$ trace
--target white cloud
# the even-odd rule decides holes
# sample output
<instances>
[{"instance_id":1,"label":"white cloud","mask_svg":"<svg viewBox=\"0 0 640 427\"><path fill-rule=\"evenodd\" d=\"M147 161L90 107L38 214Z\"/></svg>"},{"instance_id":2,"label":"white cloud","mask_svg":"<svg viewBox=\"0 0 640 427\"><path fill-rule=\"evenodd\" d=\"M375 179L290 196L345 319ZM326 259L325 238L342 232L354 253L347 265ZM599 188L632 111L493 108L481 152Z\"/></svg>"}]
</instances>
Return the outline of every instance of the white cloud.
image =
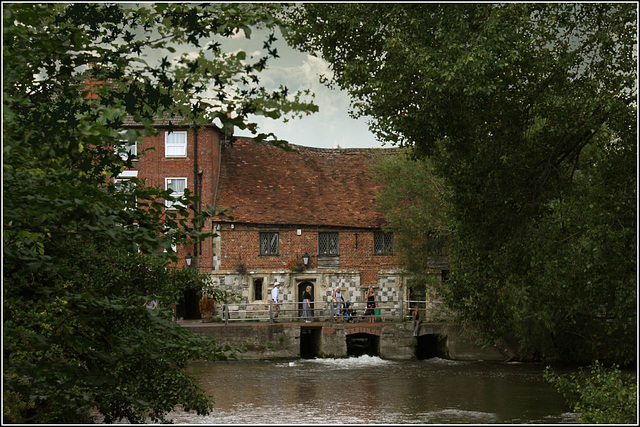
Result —
<instances>
[{"instance_id":1,"label":"white cloud","mask_svg":"<svg viewBox=\"0 0 640 427\"><path fill-rule=\"evenodd\" d=\"M269 66L261 76L261 81L267 88L285 85L293 92L308 89L315 94L314 102L319 108L319 112L297 119L293 119L286 123L281 120L274 120L261 117L251 117L259 126L259 131L266 133L272 132L279 138L297 145L325 148L361 148L382 146L369 131L365 118L353 119L348 115L349 99L347 92L330 89L319 82L319 76L332 77L332 72L325 60L306 54L301 54L285 47L283 55L288 57L282 61L272 60ZM242 136L251 136L244 133Z\"/></svg>"},{"instance_id":2,"label":"white cloud","mask_svg":"<svg viewBox=\"0 0 640 427\"><path fill-rule=\"evenodd\" d=\"M284 139L293 144L324 148L360 148L381 146L368 129L365 118L353 119L348 115L349 99L347 92L336 90L331 90L319 82L319 75L331 77L332 73L328 65L323 59L294 50L287 45L281 35L277 33L278 40L273 44L281 58L270 59L266 70L259 75L262 84L269 90L277 89L281 85L288 86L290 93L308 89L316 95L313 101L319 108L319 112L299 119L292 119L286 123L281 120L275 120L252 116L250 119L259 125L259 132L276 134L278 138ZM229 53L245 50L248 56L247 63L253 63L266 54L262 46L267 31L254 30L249 41L241 30L231 38L216 38L222 45L222 51ZM172 60L188 49L177 45L177 51ZM236 131L237 136L253 136L247 131ZM187 52L189 60L195 59L195 52ZM210 47L211 41L205 46Z\"/></svg>"},{"instance_id":3,"label":"white cloud","mask_svg":"<svg viewBox=\"0 0 640 427\"><path fill-rule=\"evenodd\" d=\"M245 33L244 30L238 29L237 29L234 34L229 37L229 39L235 40L242 39L246 39Z\"/></svg>"},{"instance_id":4,"label":"white cloud","mask_svg":"<svg viewBox=\"0 0 640 427\"><path fill-rule=\"evenodd\" d=\"M315 57L308 54L303 64L299 67L301 71L305 77L305 82L309 84L319 84L319 76L322 75L330 79L333 77L333 72L330 70L327 62L319 58Z\"/></svg>"},{"instance_id":5,"label":"white cloud","mask_svg":"<svg viewBox=\"0 0 640 427\"><path fill-rule=\"evenodd\" d=\"M170 61L173 65L177 65L178 64L180 60L184 59L188 61L192 61L198 58L198 52L191 51L189 52L185 52L180 55L176 55L171 58Z\"/></svg>"}]
</instances>

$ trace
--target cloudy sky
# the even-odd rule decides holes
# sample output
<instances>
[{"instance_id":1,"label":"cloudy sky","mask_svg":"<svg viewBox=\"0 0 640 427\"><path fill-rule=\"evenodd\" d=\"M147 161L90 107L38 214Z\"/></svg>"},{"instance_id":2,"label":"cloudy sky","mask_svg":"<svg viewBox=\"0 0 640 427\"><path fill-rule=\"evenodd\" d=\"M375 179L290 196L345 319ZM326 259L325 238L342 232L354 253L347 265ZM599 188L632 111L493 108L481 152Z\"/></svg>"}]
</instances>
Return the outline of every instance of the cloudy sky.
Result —
<instances>
[{"instance_id":1,"label":"cloudy sky","mask_svg":"<svg viewBox=\"0 0 640 427\"><path fill-rule=\"evenodd\" d=\"M280 58L269 60L268 69L261 73L261 79L266 88L272 90L277 89L281 84L287 86L291 93L301 90L309 89L315 93L314 103L320 108L318 112L302 118L293 119L286 123L281 120L274 120L261 117L251 117L260 127L260 131L266 133L272 132L280 138L297 145L324 148L359 148L383 146L368 129L366 118L356 120L348 116L349 100L346 92L330 89L319 82L319 74L331 75L326 61L304 53L298 52L288 46L279 32L277 32L278 41L274 44ZM242 32L230 39L225 40L222 49L228 52L244 50L249 58L252 54L255 60L267 53L262 50L265 32L254 31L250 39L246 39ZM252 136L249 134L245 135L238 133L237 136ZM390 147L388 143L385 147Z\"/></svg>"}]
</instances>

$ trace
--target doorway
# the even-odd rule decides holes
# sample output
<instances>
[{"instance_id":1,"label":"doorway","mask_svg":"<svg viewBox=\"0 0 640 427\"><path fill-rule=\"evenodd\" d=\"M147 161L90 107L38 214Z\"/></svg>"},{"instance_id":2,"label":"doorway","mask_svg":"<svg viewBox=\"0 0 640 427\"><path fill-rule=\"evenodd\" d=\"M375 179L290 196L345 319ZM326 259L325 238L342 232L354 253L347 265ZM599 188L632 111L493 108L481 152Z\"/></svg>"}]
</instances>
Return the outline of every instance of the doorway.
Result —
<instances>
[{"instance_id":1,"label":"doorway","mask_svg":"<svg viewBox=\"0 0 640 427\"><path fill-rule=\"evenodd\" d=\"M200 292L194 289L189 289L184 292L182 297L179 302L176 309L176 315L178 319L191 320L201 319L201 314L199 308Z\"/></svg>"},{"instance_id":2,"label":"doorway","mask_svg":"<svg viewBox=\"0 0 640 427\"><path fill-rule=\"evenodd\" d=\"M313 319L314 307L314 303L315 283L309 280L298 283L298 300L297 298L298 304L298 318L302 319L303 310L303 306L302 302L304 293L307 287L307 286L311 286L310 295L311 293L311 301L310 306L311 316Z\"/></svg>"},{"instance_id":3,"label":"doorway","mask_svg":"<svg viewBox=\"0 0 640 427\"><path fill-rule=\"evenodd\" d=\"M425 301L426 299L426 286L424 285L415 285L417 286L412 286L408 287L408 297L409 301Z\"/></svg>"}]
</instances>

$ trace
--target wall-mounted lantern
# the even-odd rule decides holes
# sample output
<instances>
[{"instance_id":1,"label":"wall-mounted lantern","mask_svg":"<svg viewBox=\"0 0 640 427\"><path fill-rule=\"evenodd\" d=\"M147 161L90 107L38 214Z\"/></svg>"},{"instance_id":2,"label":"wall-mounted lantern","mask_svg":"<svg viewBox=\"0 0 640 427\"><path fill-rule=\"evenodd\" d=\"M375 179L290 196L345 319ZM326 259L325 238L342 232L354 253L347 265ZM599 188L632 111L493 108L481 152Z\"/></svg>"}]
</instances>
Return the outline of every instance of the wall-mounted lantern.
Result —
<instances>
[{"instance_id":1,"label":"wall-mounted lantern","mask_svg":"<svg viewBox=\"0 0 640 427\"><path fill-rule=\"evenodd\" d=\"M310 257L308 253L306 251L302 257L303 263L305 268L308 267Z\"/></svg>"},{"instance_id":2,"label":"wall-mounted lantern","mask_svg":"<svg viewBox=\"0 0 640 427\"><path fill-rule=\"evenodd\" d=\"M185 258L185 260L188 268L189 267L191 266L192 259L192 255L191 257L190 251Z\"/></svg>"}]
</instances>

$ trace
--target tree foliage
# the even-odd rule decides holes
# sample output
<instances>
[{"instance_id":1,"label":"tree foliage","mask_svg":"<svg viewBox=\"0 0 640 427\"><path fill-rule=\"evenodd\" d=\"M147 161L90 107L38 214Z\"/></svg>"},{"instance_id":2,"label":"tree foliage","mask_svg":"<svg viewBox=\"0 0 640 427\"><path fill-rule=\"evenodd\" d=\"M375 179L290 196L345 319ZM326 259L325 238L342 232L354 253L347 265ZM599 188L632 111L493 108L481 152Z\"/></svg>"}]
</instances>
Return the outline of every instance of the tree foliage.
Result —
<instances>
[{"instance_id":1,"label":"tree foliage","mask_svg":"<svg viewBox=\"0 0 640 427\"><path fill-rule=\"evenodd\" d=\"M591 366L588 373L581 369L576 373L566 374L557 374L550 367L546 368L544 375L546 380L552 384L565 398L575 412L579 413L579 422L589 424L637 424L638 415L637 400L637 386L633 378L625 377L624 373L615 365L610 368L606 368L596 360Z\"/></svg>"},{"instance_id":2,"label":"tree foliage","mask_svg":"<svg viewBox=\"0 0 640 427\"><path fill-rule=\"evenodd\" d=\"M411 148L416 158L428 158L447 188L445 219L451 233L449 249L451 276L443 295L462 321L481 328L490 343L502 337L519 346L523 353L535 358L559 358L584 361L607 360L628 363L636 358L636 185L637 11L633 4L307 4L287 10L292 29L286 37L297 48L323 56L331 66L330 84L346 89L352 97L353 115L372 117L370 128L383 141Z\"/></svg>"},{"instance_id":3,"label":"tree foliage","mask_svg":"<svg viewBox=\"0 0 640 427\"><path fill-rule=\"evenodd\" d=\"M412 159L408 150L400 150L395 155L382 155L375 159L371 166L371 171L377 181L383 184L376 195L376 209L385 214L389 229L394 232L394 247L397 255L408 271L418 276L411 282L423 285L432 272L434 259L447 255L450 235L449 223L446 216L448 211L446 204L448 199L448 190L443 181L436 174L432 162L427 159ZM415 254L428 254L431 256L415 256Z\"/></svg>"},{"instance_id":4,"label":"tree foliage","mask_svg":"<svg viewBox=\"0 0 640 427\"><path fill-rule=\"evenodd\" d=\"M3 4L3 333L4 421L34 423L83 423L97 420L141 422L147 419L160 422L177 405L206 414L213 403L182 369L189 360L227 358L230 351L173 323L169 307L187 287L202 288L206 278L188 270L166 268L177 259L171 247L206 238L198 224L218 213L209 207L201 211L193 207L199 200L187 191L174 210L165 210L164 200L178 201L165 189L149 187L138 181L123 191L111 179L132 166L133 157L122 159L113 149L124 139L141 144L144 137L156 134L154 119L173 118L184 125L198 126L218 120L223 132L232 126L256 132L256 125L247 121L249 113L273 118L312 112L316 107L282 87L272 92L261 86L259 76L275 53L272 37L265 41L266 56L250 62L245 52L223 53L219 41L242 32L248 37L253 26L273 27L277 5L226 4L147 4L139 6L120 4L12 4ZM158 311L143 308L151 298L160 302ZM171 58L177 47L191 49L187 55ZM140 127L124 129L126 119L134 119ZM260 133L258 139L276 138ZM276 145L286 146L286 142L275 140Z\"/></svg>"}]
</instances>

